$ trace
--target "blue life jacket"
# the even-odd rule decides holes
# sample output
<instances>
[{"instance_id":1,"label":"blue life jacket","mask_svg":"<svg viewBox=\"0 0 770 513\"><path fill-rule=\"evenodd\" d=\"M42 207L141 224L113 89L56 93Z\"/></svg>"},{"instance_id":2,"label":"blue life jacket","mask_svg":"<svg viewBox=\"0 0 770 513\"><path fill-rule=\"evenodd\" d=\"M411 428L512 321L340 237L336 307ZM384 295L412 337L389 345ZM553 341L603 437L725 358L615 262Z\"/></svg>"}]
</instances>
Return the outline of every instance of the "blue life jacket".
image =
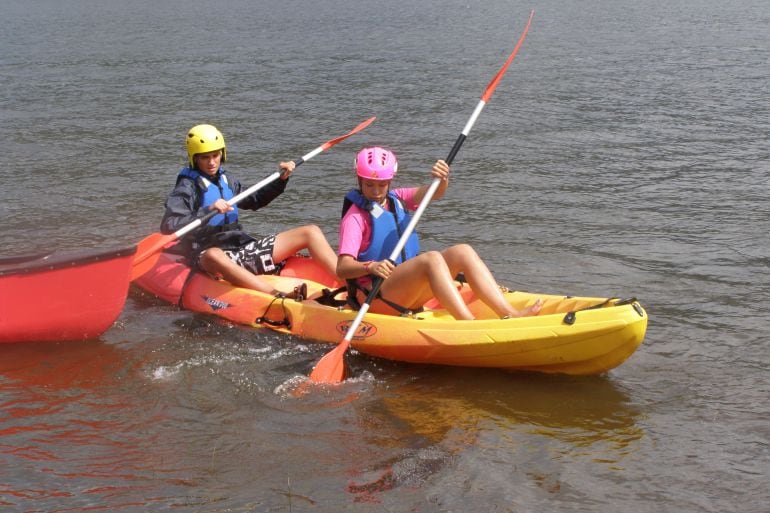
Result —
<instances>
[{"instance_id":1,"label":"blue life jacket","mask_svg":"<svg viewBox=\"0 0 770 513\"><path fill-rule=\"evenodd\" d=\"M391 210L387 211L377 203L366 199L359 190L354 189L346 194L343 206L343 217L352 204L369 213L372 224L372 236L370 246L358 255L358 261L377 261L389 258L391 253L406 230L411 218L402 203L392 191L388 191L387 198ZM398 264L415 256L419 253L419 237L413 230L401 252L394 263Z\"/></svg>"},{"instance_id":2,"label":"blue life jacket","mask_svg":"<svg viewBox=\"0 0 770 513\"><path fill-rule=\"evenodd\" d=\"M196 169L185 167L180 171L179 176L184 176L194 180L199 190L202 194L200 208L207 208L220 198L229 201L234 195L234 194L228 182L224 169L220 167L218 171L219 179L216 183L211 181L211 179L205 176ZM218 214L211 219L206 225L210 227L224 227L230 225L238 224L238 209L236 205L233 205L233 210L224 214Z\"/></svg>"}]
</instances>

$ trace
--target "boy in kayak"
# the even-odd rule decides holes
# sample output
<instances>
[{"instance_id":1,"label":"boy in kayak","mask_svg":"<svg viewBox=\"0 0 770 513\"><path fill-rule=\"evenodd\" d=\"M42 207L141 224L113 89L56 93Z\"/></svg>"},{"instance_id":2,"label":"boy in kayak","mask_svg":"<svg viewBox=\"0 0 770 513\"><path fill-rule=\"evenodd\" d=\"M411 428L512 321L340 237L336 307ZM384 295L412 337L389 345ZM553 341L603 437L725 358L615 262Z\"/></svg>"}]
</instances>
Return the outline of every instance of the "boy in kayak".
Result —
<instances>
[{"instance_id":1,"label":"boy in kayak","mask_svg":"<svg viewBox=\"0 0 770 513\"><path fill-rule=\"evenodd\" d=\"M234 206L227 205L227 200L239 194L244 188L239 180L226 172L222 165L226 160L226 145L221 132L212 125L202 124L192 128L187 132L186 143L189 164L178 173L175 187L166 199L164 216L161 223L161 232L169 235L213 210L219 213L206 224L182 238L182 249L194 265L216 277L224 279L235 285L277 295L281 293L290 297L298 292L280 291L275 289L258 275L278 274L286 258L304 249L331 275L335 277L336 255L318 226L307 225L257 239L243 231L239 219L239 209L257 210L267 205L284 191L295 166L294 162L282 162L278 165L282 171L280 177L266 185Z\"/></svg>"},{"instance_id":2,"label":"boy in kayak","mask_svg":"<svg viewBox=\"0 0 770 513\"><path fill-rule=\"evenodd\" d=\"M523 311L516 310L506 300L488 268L472 247L466 244L456 245L442 251L419 252L419 244L416 234L412 233L395 264L388 259L410 220L408 212L416 210L430 186L390 189L391 182L397 171L397 160L392 151L379 147L369 147L358 152L355 164L359 188L351 190L346 196L340 228L338 258L335 272L354 289L359 300L369 294L372 277L381 277L383 281L378 298L369 306L372 312L396 314L403 310L417 310L434 296L458 321L475 319L455 286L454 276L462 272L474 293L501 318L536 315L543 304L540 300ZM443 196L448 186L449 166L441 159L432 166L431 177L441 179L433 198L438 199Z\"/></svg>"}]
</instances>

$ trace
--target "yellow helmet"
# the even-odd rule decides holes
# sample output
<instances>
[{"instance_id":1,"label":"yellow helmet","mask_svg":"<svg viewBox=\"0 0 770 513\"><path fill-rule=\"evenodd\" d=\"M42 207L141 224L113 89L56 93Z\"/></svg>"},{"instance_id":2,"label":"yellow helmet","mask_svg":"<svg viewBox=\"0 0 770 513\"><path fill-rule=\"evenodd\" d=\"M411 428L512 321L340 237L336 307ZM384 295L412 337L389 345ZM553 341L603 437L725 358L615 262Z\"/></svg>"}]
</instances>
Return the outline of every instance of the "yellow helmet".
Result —
<instances>
[{"instance_id":1,"label":"yellow helmet","mask_svg":"<svg viewBox=\"0 0 770 513\"><path fill-rule=\"evenodd\" d=\"M201 124L193 127L188 131L186 139L186 145L190 166L195 168L194 157L196 154L212 152L218 150L222 150L222 162L226 162L226 148L224 138L220 131L216 127L206 124Z\"/></svg>"}]
</instances>

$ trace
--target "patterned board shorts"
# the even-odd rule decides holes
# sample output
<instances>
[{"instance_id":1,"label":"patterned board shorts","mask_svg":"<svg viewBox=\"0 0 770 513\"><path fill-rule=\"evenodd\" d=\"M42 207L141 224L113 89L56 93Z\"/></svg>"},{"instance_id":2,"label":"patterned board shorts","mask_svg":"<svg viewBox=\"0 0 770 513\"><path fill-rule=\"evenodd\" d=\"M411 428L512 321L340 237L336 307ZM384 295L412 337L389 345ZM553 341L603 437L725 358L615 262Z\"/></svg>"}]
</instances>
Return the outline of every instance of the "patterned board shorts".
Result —
<instances>
[{"instance_id":1,"label":"patterned board shorts","mask_svg":"<svg viewBox=\"0 0 770 513\"><path fill-rule=\"evenodd\" d=\"M235 263L244 268L257 275L268 274L266 275L278 274L283 266L282 262L276 264L273 260L273 252L276 235L271 235L251 242L235 251L224 250L225 254Z\"/></svg>"}]
</instances>

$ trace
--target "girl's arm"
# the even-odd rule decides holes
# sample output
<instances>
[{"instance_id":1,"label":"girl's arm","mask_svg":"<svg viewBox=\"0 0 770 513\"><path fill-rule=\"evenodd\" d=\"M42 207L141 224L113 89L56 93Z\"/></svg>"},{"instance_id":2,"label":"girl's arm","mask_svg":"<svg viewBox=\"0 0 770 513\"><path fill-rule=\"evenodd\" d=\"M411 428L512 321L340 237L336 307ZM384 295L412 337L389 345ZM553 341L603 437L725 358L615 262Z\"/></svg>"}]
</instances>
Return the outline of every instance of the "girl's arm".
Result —
<instances>
[{"instance_id":1,"label":"girl's arm","mask_svg":"<svg viewBox=\"0 0 770 513\"><path fill-rule=\"evenodd\" d=\"M444 160L438 160L431 169L431 175L433 179L437 178L441 180L439 186L431 199L432 201L442 198L448 186L449 171L449 167ZM414 202L420 204L428 191L430 184L419 187L414 197Z\"/></svg>"},{"instance_id":2,"label":"girl's arm","mask_svg":"<svg viewBox=\"0 0 770 513\"><path fill-rule=\"evenodd\" d=\"M358 255L364 243L364 234L366 222L363 213L358 211L357 206L351 206L340 222L339 233L339 239L338 260L336 270L336 274L343 279L351 279L361 277L370 273L364 263L358 261L353 255Z\"/></svg>"},{"instance_id":3,"label":"girl's arm","mask_svg":"<svg viewBox=\"0 0 770 513\"><path fill-rule=\"evenodd\" d=\"M360 262L351 255L344 254L338 256L338 260L336 270L336 274L341 278L347 280L361 277L370 274L370 267L373 262Z\"/></svg>"},{"instance_id":4,"label":"girl's arm","mask_svg":"<svg viewBox=\"0 0 770 513\"><path fill-rule=\"evenodd\" d=\"M339 277L346 280L353 279L368 275L371 275L386 279L391 275L396 267L388 260L361 262L355 259L353 256L345 254L338 257L336 272Z\"/></svg>"}]
</instances>

